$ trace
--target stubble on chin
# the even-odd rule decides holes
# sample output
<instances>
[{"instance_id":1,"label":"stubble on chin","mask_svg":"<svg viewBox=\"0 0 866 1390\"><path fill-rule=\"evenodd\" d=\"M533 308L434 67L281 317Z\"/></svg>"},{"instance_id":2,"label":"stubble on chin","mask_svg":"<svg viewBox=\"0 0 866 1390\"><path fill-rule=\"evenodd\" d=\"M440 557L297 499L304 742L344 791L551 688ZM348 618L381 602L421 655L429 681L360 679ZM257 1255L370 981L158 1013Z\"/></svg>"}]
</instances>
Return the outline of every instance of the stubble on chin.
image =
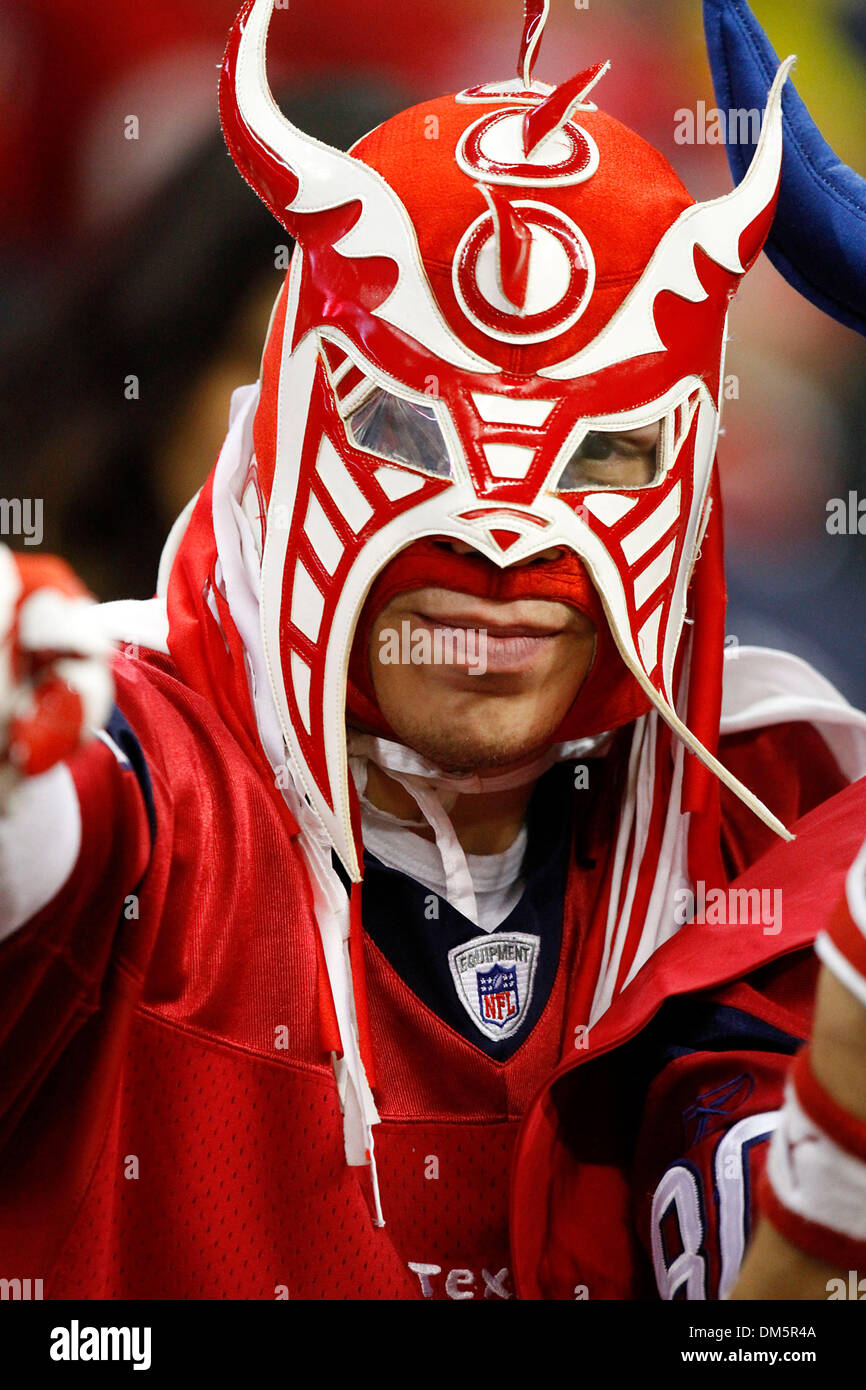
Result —
<instances>
[{"instance_id":1,"label":"stubble on chin","mask_svg":"<svg viewBox=\"0 0 866 1390\"><path fill-rule=\"evenodd\" d=\"M517 730L480 735L458 724L453 724L432 728L418 720L407 718L392 726L398 739L444 772L452 776L462 776L490 771L520 762L536 753L549 744L550 739L542 740L526 731Z\"/></svg>"}]
</instances>

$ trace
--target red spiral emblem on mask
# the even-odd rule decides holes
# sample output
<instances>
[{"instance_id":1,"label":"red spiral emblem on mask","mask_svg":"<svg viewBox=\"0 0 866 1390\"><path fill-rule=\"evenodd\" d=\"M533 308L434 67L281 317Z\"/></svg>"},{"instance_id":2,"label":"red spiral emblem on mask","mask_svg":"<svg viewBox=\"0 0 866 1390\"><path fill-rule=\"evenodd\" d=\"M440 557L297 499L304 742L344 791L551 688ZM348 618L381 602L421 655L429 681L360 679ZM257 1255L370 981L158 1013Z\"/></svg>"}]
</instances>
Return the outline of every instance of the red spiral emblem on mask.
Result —
<instances>
[{"instance_id":1,"label":"red spiral emblem on mask","mask_svg":"<svg viewBox=\"0 0 866 1390\"><path fill-rule=\"evenodd\" d=\"M562 213L543 204L523 201L512 205L532 232L528 294L524 310L518 310L505 298L498 276L494 218L489 212L482 215L467 229L454 256L452 282L456 297L469 320L492 336L505 341L539 342L558 335L572 326L586 308L594 285L595 270L591 247L578 227Z\"/></svg>"},{"instance_id":2,"label":"red spiral emblem on mask","mask_svg":"<svg viewBox=\"0 0 866 1390\"><path fill-rule=\"evenodd\" d=\"M526 108L508 108L485 116L465 130L457 147L456 160L465 173L486 182L554 186L578 183L588 179L598 167L599 155L596 144L585 130L571 122L564 122L540 145L532 158L526 156L523 143L523 122Z\"/></svg>"}]
</instances>

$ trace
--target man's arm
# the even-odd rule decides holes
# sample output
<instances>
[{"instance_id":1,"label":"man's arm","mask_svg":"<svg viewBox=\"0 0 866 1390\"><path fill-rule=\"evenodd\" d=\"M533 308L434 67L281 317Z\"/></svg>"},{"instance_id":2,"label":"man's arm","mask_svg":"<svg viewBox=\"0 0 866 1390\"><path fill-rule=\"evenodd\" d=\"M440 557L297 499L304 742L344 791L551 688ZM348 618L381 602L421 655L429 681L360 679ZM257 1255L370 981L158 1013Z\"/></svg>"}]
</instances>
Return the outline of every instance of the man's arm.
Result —
<instances>
[{"instance_id":1,"label":"man's arm","mask_svg":"<svg viewBox=\"0 0 866 1390\"><path fill-rule=\"evenodd\" d=\"M866 1137L866 1008L825 965L821 968L814 1026L810 1050L812 1072L819 1083L839 1106L862 1124ZM827 1299L830 1280L842 1277L847 1281L848 1270L804 1250L785 1237L766 1216L759 1223L731 1297L738 1300ZM864 1188L866 1184L866 1166L864 1162ZM866 1274L866 1266L857 1275Z\"/></svg>"},{"instance_id":2,"label":"man's arm","mask_svg":"<svg viewBox=\"0 0 866 1390\"><path fill-rule=\"evenodd\" d=\"M76 1032L98 1005L108 964L125 921L124 908L144 874L151 855L153 822L149 775L134 733L112 703L111 649L93 619L93 602L64 564L52 557L19 556L0 546L0 1038L0 1140L15 1126L26 1106Z\"/></svg>"}]
</instances>

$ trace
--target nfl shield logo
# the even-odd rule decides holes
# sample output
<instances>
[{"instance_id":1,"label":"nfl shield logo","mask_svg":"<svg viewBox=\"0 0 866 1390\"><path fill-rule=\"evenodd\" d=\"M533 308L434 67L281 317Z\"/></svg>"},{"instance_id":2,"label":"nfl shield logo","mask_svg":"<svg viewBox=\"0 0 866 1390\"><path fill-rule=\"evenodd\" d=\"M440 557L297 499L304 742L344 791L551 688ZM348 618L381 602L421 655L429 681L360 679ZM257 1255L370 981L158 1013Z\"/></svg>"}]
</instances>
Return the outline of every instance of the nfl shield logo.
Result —
<instances>
[{"instance_id":1,"label":"nfl shield logo","mask_svg":"<svg viewBox=\"0 0 866 1390\"><path fill-rule=\"evenodd\" d=\"M493 933L473 939L451 950L448 955L449 965L458 997L475 1025L488 1038L495 1041L511 1036L522 1026L528 1012L540 950L540 938L526 933Z\"/></svg>"},{"instance_id":2,"label":"nfl shield logo","mask_svg":"<svg viewBox=\"0 0 866 1390\"><path fill-rule=\"evenodd\" d=\"M503 969L498 963L486 971L478 971L476 975L478 989L481 1018L501 1028L519 1013L519 1000L516 970L512 967Z\"/></svg>"}]
</instances>

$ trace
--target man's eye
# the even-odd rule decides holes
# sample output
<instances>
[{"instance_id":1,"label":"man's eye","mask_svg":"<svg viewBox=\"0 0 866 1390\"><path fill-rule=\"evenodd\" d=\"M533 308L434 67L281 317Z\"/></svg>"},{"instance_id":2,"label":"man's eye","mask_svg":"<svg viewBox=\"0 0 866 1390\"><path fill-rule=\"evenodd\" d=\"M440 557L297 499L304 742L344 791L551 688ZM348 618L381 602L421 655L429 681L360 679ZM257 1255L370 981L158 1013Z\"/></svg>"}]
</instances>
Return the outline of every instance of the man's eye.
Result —
<instances>
[{"instance_id":1,"label":"man's eye","mask_svg":"<svg viewBox=\"0 0 866 1390\"><path fill-rule=\"evenodd\" d=\"M447 446L432 406L409 401L376 387L367 398L346 418L345 423L350 440L363 449L384 458L436 476L450 477L450 464Z\"/></svg>"},{"instance_id":2,"label":"man's eye","mask_svg":"<svg viewBox=\"0 0 866 1390\"><path fill-rule=\"evenodd\" d=\"M657 476L659 445L659 424L637 430L619 433L596 431L588 432L567 462L556 485L556 491L574 491L600 487L627 489L644 487L653 482Z\"/></svg>"},{"instance_id":3,"label":"man's eye","mask_svg":"<svg viewBox=\"0 0 866 1390\"><path fill-rule=\"evenodd\" d=\"M590 432L585 438L575 456L577 459L608 460L616 453L616 442L613 437L597 432Z\"/></svg>"}]
</instances>

